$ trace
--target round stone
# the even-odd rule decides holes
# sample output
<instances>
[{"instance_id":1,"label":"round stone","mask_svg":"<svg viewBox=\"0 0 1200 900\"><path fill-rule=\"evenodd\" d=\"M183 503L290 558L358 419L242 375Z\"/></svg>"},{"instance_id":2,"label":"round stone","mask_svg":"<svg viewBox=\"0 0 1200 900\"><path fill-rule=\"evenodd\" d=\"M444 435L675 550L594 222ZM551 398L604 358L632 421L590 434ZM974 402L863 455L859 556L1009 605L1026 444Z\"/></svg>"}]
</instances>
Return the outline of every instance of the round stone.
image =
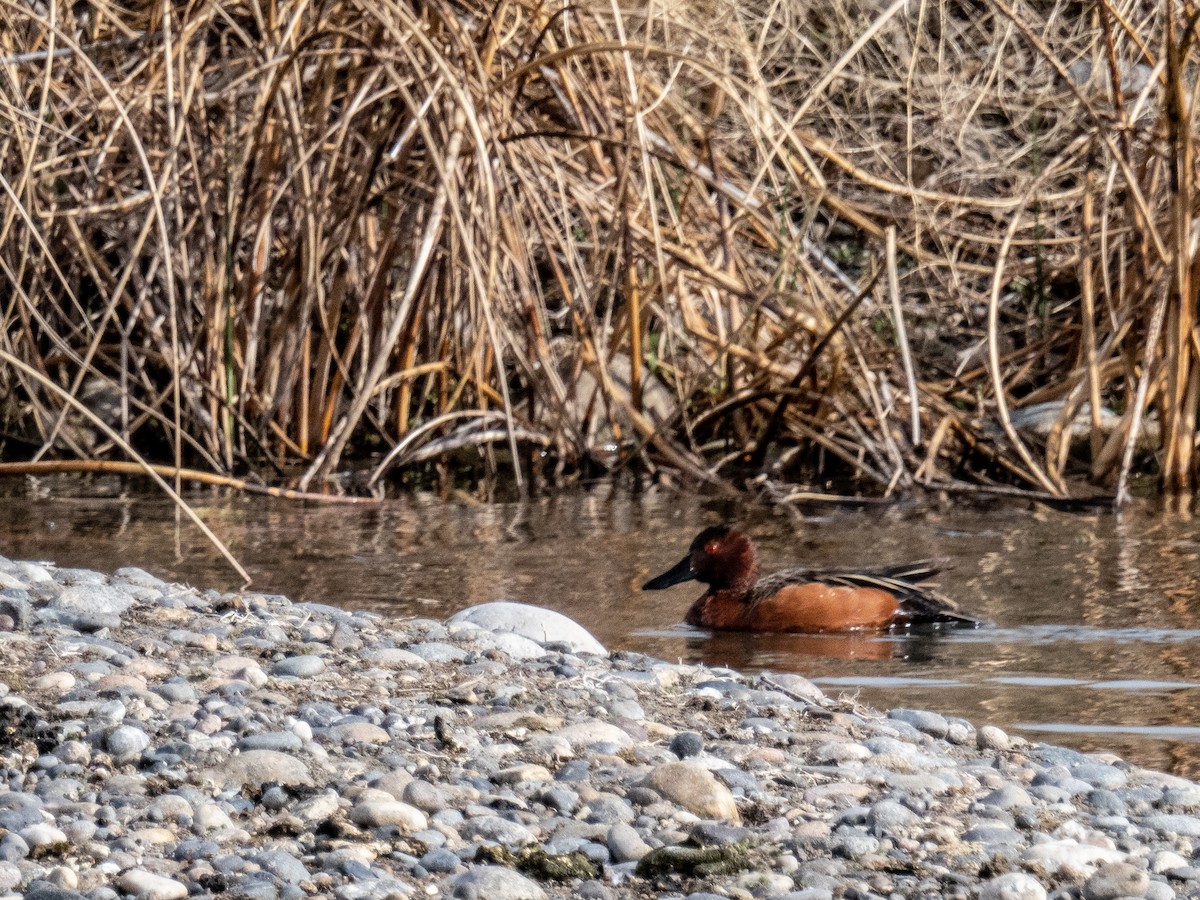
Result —
<instances>
[{"instance_id":1,"label":"round stone","mask_svg":"<svg viewBox=\"0 0 1200 900\"><path fill-rule=\"evenodd\" d=\"M122 725L111 730L105 739L105 747L112 756L118 759L125 759L139 755L150 746L150 737L142 730L134 726Z\"/></svg>"},{"instance_id":2,"label":"round stone","mask_svg":"<svg viewBox=\"0 0 1200 900\"><path fill-rule=\"evenodd\" d=\"M422 779L416 779L405 785L400 798L405 802L427 813L433 813L447 808L447 800L444 792L441 788Z\"/></svg>"},{"instance_id":3,"label":"round stone","mask_svg":"<svg viewBox=\"0 0 1200 900\"><path fill-rule=\"evenodd\" d=\"M978 748L982 750L1007 751L1011 747L1011 742L1007 733L998 727L991 725L984 725L977 730L976 739Z\"/></svg>"},{"instance_id":4,"label":"round stone","mask_svg":"<svg viewBox=\"0 0 1200 900\"><path fill-rule=\"evenodd\" d=\"M757 898L771 898L786 894L792 890L794 883L791 878L781 873L762 871L741 873L734 881L734 886Z\"/></svg>"},{"instance_id":5,"label":"round stone","mask_svg":"<svg viewBox=\"0 0 1200 900\"><path fill-rule=\"evenodd\" d=\"M47 823L37 823L21 829L19 835L31 850L39 850L67 844L67 837L61 830Z\"/></svg>"},{"instance_id":6,"label":"round stone","mask_svg":"<svg viewBox=\"0 0 1200 900\"><path fill-rule=\"evenodd\" d=\"M462 861L458 855L443 848L438 848L430 851L420 858L420 865L430 873L445 873L450 872L462 865Z\"/></svg>"},{"instance_id":7,"label":"round stone","mask_svg":"<svg viewBox=\"0 0 1200 900\"><path fill-rule=\"evenodd\" d=\"M126 893L149 900L184 900L188 895L188 887L179 881L144 870L135 868L123 873L117 881L117 886Z\"/></svg>"},{"instance_id":8,"label":"round stone","mask_svg":"<svg viewBox=\"0 0 1200 900\"><path fill-rule=\"evenodd\" d=\"M606 842L613 859L617 862L637 862L652 850L635 828L625 823L616 823L609 829Z\"/></svg>"},{"instance_id":9,"label":"round stone","mask_svg":"<svg viewBox=\"0 0 1200 900\"><path fill-rule=\"evenodd\" d=\"M325 661L320 657L315 655L301 655L286 658L275 663L271 668L271 673L278 676L301 678L310 678L323 672L326 667Z\"/></svg>"},{"instance_id":10,"label":"round stone","mask_svg":"<svg viewBox=\"0 0 1200 900\"><path fill-rule=\"evenodd\" d=\"M428 821L425 813L415 807L401 801L368 799L358 803L351 809L350 820L356 824L371 827L391 825L398 826L406 833L422 830L427 827Z\"/></svg>"},{"instance_id":11,"label":"round stone","mask_svg":"<svg viewBox=\"0 0 1200 900\"><path fill-rule=\"evenodd\" d=\"M702 752L704 745L702 736L694 732L682 732L674 737L671 742L669 748L671 752L681 759L697 756Z\"/></svg>"},{"instance_id":12,"label":"round stone","mask_svg":"<svg viewBox=\"0 0 1200 900\"><path fill-rule=\"evenodd\" d=\"M644 784L656 791L666 799L683 807L695 815L708 819L716 819L740 825L741 819L735 801L729 789L715 778L710 771L694 764L680 762L661 765L652 770Z\"/></svg>"},{"instance_id":13,"label":"round stone","mask_svg":"<svg viewBox=\"0 0 1200 900\"><path fill-rule=\"evenodd\" d=\"M494 815L483 815L467 819L458 829L463 836L469 839L477 839L493 841L511 847L535 843L536 839L531 831L523 825Z\"/></svg>"}]
</instances>

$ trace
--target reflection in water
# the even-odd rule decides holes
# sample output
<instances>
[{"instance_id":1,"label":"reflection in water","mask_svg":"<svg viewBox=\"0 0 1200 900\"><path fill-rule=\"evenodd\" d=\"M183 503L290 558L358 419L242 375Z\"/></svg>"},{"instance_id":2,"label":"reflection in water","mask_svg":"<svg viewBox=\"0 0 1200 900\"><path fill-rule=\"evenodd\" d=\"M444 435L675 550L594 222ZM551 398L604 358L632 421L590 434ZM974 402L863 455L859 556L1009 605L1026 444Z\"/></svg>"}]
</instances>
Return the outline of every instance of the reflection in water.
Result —
<instances>
[{"instance_id":1,"label":"reflection in water","mask_svg":"<svg viewBox=\"0 0 1200 900\"><path fill-rule=\"evenodd\" d=\"M934 663L938 656L938 645L950 630L928 629L888 634L866 633L851 633L843 634L711 633L696 629L689 629L694 636L687 641L688 659L714 666L724 666L741 670L765 669L792 669L799 658L819 658L845 660L896 660L911 664Z\"/></svg>"},{"instance_id":2,"label":"reflection in water","mask_svg":"<svg viewBox=\"0 0 1200 900\"><path fill-rule=\"evenodd\" d=\"M378 508L316 507L205 490L188 497L251 572L258 590L396 615L442 618L467 605L502 598L542 603L579 620L609 646L718 666L798 672L837 692L877 705L929 708L1087 749L1113 751L1147 765L1200 775L1200 523L1139 508L1120 516L1010 507L834 512L795 521L717 501L600 488L533 501L523 506L447 504L425 495L401 497ZM712 635L677 625L700 590L693 584L654 594L639 592L642 581L678 559L700 527L734 517L755 535L766 571L791 565L854 566L936 557L949 561L939 589L996 626L974 631L883 635ZM0 554L110 570L129 563L197 586L237 587L234 577L191 526L177 524L173 508L156 494L126 493L120 481L0 481Z\"/></svg>"},{"instance_id":3,"label":"reflection in water","mask_svg":"<svg viewBox=\"0 0 1200 900\"><path fill-rule=\"evenodd\" d=\"M757 668L792 668L788 666L772 666L763 663L768 656L782 659L804 657L873 660L891 660L896 654L898 644L875 635L853 634L830 634L826 635L717 633L687 640L688 659L714 666L724 666L741 670Z\"/></svg>"}]
</instances>

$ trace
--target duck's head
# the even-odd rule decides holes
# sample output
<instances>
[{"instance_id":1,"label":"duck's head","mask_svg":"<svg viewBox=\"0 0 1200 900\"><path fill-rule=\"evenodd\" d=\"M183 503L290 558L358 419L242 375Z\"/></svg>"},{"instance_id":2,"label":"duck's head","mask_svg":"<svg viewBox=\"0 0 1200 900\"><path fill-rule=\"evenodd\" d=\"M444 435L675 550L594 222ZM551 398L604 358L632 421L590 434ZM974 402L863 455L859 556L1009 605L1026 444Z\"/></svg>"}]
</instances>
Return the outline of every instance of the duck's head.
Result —
<instances>
[{"instance_id":1,"label":"duck's head","mask_svg":"<svg viewBox=\"0 0 1200 900\"><path fill-rule=\"evenodd\" d=\"M694 539L687 555L675 566L644 584L642 590L661 590L689 580L697 580L717 590L733 588L749 589L757 578L758 570L757 553L748 535L723 524L704 529Z\"/></svg>"}]
</instances>

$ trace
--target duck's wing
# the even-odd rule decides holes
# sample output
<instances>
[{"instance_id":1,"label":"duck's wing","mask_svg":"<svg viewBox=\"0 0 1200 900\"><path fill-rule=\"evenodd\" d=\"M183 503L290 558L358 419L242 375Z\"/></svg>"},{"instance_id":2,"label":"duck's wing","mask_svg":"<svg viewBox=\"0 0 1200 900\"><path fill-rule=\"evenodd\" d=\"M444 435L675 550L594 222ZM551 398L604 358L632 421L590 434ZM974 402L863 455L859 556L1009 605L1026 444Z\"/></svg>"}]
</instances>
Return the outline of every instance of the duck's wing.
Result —
<instances>
[{"instance_id":1,"label":"duck's wing","mask_svg":"<svg viewBox=\"0 0 1200 900\"><path fill-rule=\"evenodd\" d=\"M755 604L790 586L813 583L859 588L875 588L894 595L900 607L898 624L902 625L939 623L978 627L981 622L960 610L953 601L920 583L936 575L940 569L935 561L925 560L911 563L887 565L849 570L843 569L792 568L759 579L747 598L750 604Z\"/></svg>"}]
</instances>

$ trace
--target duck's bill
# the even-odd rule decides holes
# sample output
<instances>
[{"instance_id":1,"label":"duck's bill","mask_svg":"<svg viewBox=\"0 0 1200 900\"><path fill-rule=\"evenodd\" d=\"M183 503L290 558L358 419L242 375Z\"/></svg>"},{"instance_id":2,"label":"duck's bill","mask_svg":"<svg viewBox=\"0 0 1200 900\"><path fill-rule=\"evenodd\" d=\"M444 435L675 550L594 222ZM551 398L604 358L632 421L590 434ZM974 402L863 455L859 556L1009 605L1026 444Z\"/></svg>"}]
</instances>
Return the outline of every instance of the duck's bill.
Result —
<instances>
[{"instance_id":1,"label":"duck's bill","mask_svg":"<svg viewBox=\"0 0 1200 900\"><path fill-rule=\"evenodd\" d=\"M691 562L690 553L671 569L648 581L643 585L642 590L661 590L683 582L695 579L698 574Z\"/></svg>"}]
</instances>

